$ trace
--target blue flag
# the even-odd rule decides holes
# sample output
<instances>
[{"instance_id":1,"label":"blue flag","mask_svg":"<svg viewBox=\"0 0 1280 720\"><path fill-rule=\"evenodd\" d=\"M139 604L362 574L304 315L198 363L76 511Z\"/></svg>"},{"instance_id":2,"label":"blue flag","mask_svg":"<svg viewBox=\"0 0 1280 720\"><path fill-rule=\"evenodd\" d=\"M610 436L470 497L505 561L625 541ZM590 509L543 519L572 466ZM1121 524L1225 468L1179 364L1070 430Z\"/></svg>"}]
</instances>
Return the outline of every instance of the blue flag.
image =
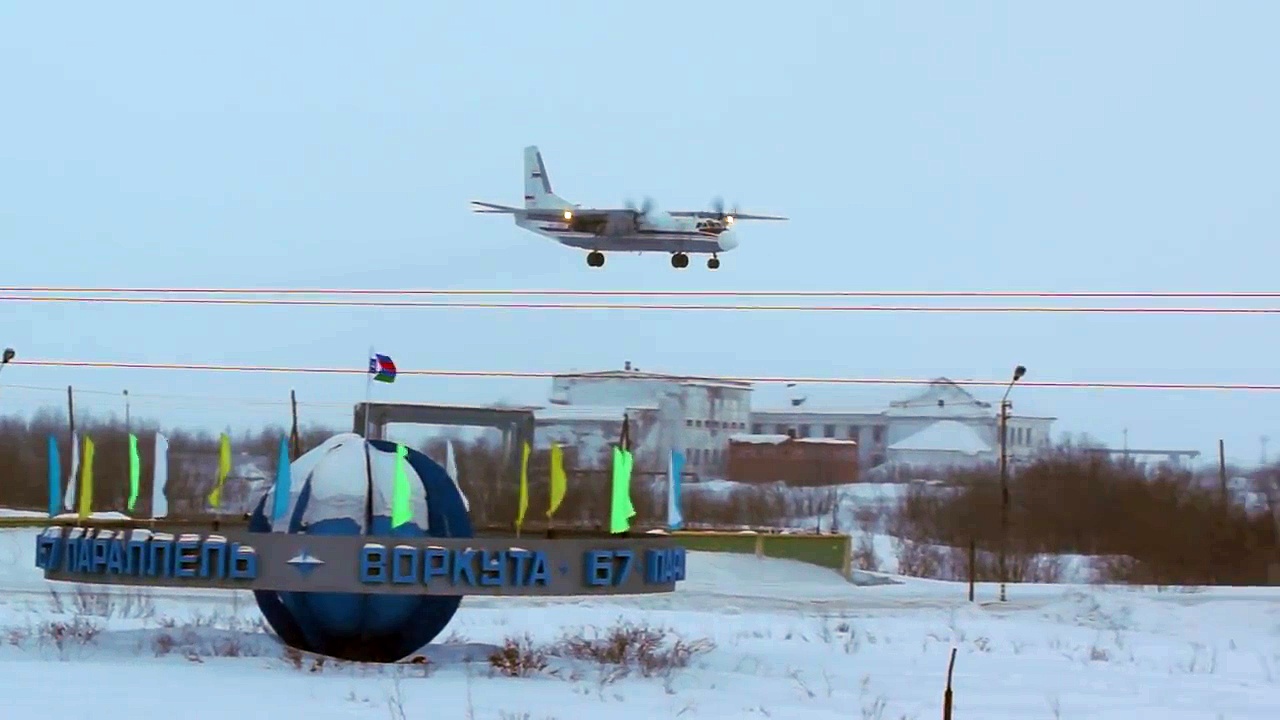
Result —
<instances>
[{"instance_id":1,"label":"blue flag","mask_svg":"<svg viewBox=\"0 0 1280 720\"><path fill-rule=\"evenodd\" d=\"M668 523L670 530L680 529L683 525L683 519L680 502L681 484L681 478L685 460L683 454L673 449L670 454L669 469L668 506Z\"/></svg>"},{"instance_id":2,"label":"blue flag","mask_svg":"<svg viewBox=\"0 0 1280 720\"><path fill-rule=\"evenodd\" d=\"M49 495L48 506L50 518L55 517L60 511L62 497L61 488L61 480L60 457L56 435L50 434L47 439L48 457L48 475Z\"/></svg>"},{"instance_id":3,"label":"blue flag","mask_svg":"<svg viewBox=\"0 0 1280 720\"><path fill-rule=\"evenodd\" d=\"M288 441L288 437L282 437L280 443L272 512L272 523L278 522L284 517L287 511L291 492L291 472Z\"/></svg>"}]
</instances>

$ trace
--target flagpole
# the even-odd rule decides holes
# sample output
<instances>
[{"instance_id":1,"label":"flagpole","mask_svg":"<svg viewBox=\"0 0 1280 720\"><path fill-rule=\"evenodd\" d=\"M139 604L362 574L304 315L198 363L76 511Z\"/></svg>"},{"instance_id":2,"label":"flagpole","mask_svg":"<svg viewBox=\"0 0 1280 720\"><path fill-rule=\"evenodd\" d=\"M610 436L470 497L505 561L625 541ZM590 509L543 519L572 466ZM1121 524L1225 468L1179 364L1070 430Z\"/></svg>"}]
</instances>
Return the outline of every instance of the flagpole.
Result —
<instances>
[{"instance_id":1,"label":"flagpole","mask_svg":"<svg viewBox=\"0 0 1280 720\"><path fill-rule=\"evenodd\" d=\"M365 413L364 414L364 429L363 433L366 440L369 438L371 409L372 383L376 368L371 365L366 375ZM374 363L375 353L375 348L371 345L367 356L370 363Z\"/></svg>"},{"instance_id":2,"label":"flagpole","mask_svg":"<svg viewBox=\"0 0 1280 720\"><path fill-rule=\"evenodd\" d=\"M366 374L366 396L364 410L364 446L366 473L365 535L372 534L373 506L373 495L374 491L370 444L370 430L372 383L376 368L375 349L371 344L367 357L370 366Z\"/></svg>"}]
</instances>

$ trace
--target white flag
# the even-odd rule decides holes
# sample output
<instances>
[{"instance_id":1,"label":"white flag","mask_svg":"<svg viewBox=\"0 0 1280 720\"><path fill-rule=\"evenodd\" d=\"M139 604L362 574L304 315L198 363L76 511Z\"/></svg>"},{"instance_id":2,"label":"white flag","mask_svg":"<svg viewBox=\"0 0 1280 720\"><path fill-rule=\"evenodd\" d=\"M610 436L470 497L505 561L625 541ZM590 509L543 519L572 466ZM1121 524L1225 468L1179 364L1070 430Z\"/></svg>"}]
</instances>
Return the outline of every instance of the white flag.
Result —
<instances>
[{"instance_id":1,"label":"white flag","mask_svg":"<svg viewBox=\"0 0 1280 720\"><path fill-rule=\"evenodd\" d=\"M80 460L78 434L73 431L71 438L71 460L68 477L68 481L63 501L64 511L71 512L75 511L75 506Z\"/></svg>"},{"instance_id":2,"label":"white flag","mask_svg":"<svg viewBox=\"0 0 1280 720\"><path fill-rule=\"evenodd\" d=\"M167 437L157 432L155 438L155 450L153 471L152 518L162 518L167 516L168 508L165 492L168 476L168 446Z\"/></svg>"},{"instance_id":3,"label":"white flag","mask_svg":"<svg viewBox=\"0 0 1280 720\"><path fill-rule=\"evenodd\" d=\"M469 512L469 502L458 481L458 472L454 448L452 440L448 440L446 450L446 459L445 468L447 473L454 483L467 511Z\"/></svg>"}]
</instances>

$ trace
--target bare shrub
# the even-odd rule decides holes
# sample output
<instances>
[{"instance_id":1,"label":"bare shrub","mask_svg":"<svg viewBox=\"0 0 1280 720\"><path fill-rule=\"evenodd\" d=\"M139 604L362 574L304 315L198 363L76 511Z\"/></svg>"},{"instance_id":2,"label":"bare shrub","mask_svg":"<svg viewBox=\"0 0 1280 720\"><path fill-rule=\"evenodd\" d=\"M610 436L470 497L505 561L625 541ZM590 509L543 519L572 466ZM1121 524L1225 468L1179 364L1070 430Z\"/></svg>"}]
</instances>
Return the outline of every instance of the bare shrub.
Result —
<instances>
[{"instance_id":1,"label":"bare shrub","mask_svg":"<svg viewBox=\"0 0 1280 720\"><path fill-rule=\"evenodd\" d=\"M558 656L636 670L645 678L668 674L675 670L685 668L697 657L714 650L715 644L707 639L687 641L665 628L658 628L626 622L619 623L602 631L594 629L563 637L551 652Z\"/></svg>"},{"instance_id":2,"label":"bare shrub","mask_svg":"<svg viewBox=\"0 0 1280 720\"><path fill-rule=\"evenodd\" d=\"M897 561L899 574L925 578L944 579L952 579L945 571L949 570L948 554L938 547L926 543L908 539L894 538L893 542Z\"/></svg>"},{"instance_id":3,"label":"bare shrub","mask_svg":"<svg viewBox=\"0 0 1280 720\"><path fill-rule=\"evenodd\" d=\"M54 621L46 622L39 626L38 634L42 642L47 641L53 644L57 649L62 650L71 645L86 645L95 643L102 630L101 626L94 622L85 618L75 617L70 622Z\"/></svg>"},{"instance_id":4,"label":"bare shrub","mask_svg":"<svg viewBox=\"0 0 1280 720\"><path fill-rule=\"evenodd\" d=\"M853 568L871 572L878 572L881 568L881 563L874 544L874 538L866 532L858 536L853 552L852 560Z\"/></svg>"},{"instance_id":5,"label":"bare shrub","mask_svg":"<svg viewBox=\"0 0 1280 720\"><path fill-rule=\"evenodd\" d=\"M509 677L528 677L542 672L548 665L547 649L534 644L528 634L521 637L505 639L502 647L491 654L488 660L491 669L499 674Z\"/></svg>"}]
</instances>

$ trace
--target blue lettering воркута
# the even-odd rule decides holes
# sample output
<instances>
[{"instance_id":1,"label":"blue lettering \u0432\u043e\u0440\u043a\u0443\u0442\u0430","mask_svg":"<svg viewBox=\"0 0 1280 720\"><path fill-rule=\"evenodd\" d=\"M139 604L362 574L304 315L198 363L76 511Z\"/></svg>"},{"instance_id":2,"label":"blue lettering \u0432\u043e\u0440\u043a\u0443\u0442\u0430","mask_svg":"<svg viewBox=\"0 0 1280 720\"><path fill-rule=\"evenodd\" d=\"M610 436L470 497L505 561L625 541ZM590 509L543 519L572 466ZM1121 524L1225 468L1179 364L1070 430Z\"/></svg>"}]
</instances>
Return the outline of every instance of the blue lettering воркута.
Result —
<instances>
[{"instance_id":1,"label":"blue lettering \u0432\u043e\u0440\u043a\u0443\u0442\u0430","mask_svg":"<svg viewBox=\"0 0 1280 720\"><path fill-rule=\"evenodd\" d=\"M397 546L390 550L379 543L367 543L361 550L358 567L359 582L366 585L390 583L400 585L416 583L429 586L441 581L460 587L512 587L549 586L551 577L545 552L519 549L495 550L420 548Z\"/></svg>"}]
</instances>

